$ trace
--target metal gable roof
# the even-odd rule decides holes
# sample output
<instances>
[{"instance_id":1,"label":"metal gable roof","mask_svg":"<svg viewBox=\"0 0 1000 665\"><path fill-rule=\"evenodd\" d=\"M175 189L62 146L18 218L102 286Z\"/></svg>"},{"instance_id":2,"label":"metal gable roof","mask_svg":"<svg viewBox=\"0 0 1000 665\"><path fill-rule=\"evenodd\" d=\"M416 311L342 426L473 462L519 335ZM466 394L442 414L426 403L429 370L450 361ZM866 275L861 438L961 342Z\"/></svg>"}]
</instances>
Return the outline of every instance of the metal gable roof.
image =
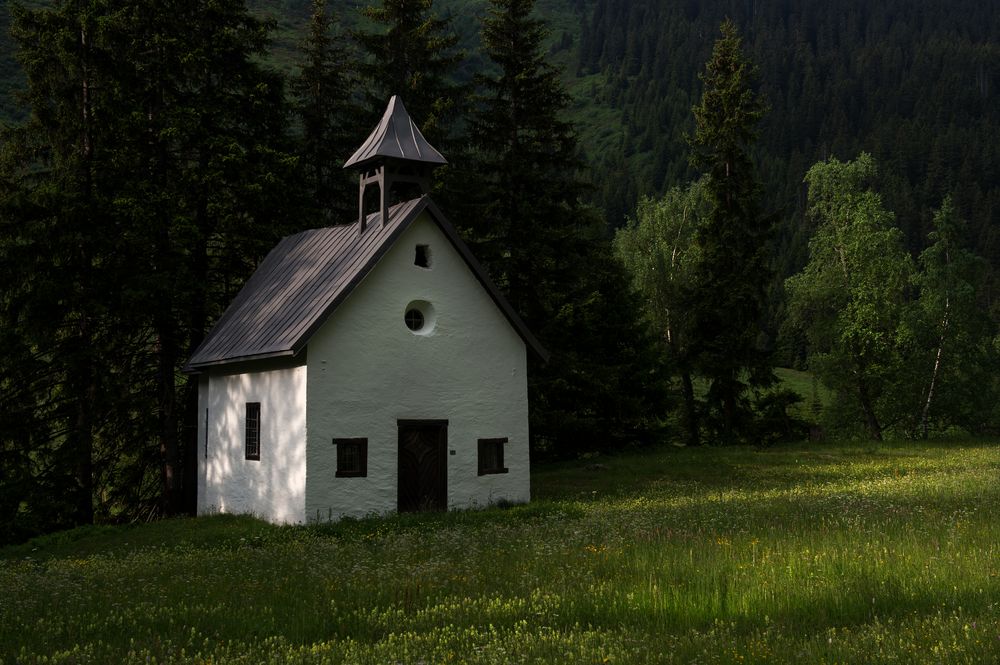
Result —
<instances>
[{"instance_id":1,"label":"metal gable roof","mask_svg":"<svg viewBox=\"0 0 1000 665\"><path fill-rule=\"evenodd\" d=\"M357 224L306 231L284 238L269 253L192 356L184 369L189 373L212 366L245 361L296 355L303 349L312 335L371 270L405 230L422 212L427 211L528 346L546 360L548 354L493 284L453 227L427 195L390 207L387 223L381 225L377 212L370 218L365 233L359 234Z\"/></svg>"}]
</instances>

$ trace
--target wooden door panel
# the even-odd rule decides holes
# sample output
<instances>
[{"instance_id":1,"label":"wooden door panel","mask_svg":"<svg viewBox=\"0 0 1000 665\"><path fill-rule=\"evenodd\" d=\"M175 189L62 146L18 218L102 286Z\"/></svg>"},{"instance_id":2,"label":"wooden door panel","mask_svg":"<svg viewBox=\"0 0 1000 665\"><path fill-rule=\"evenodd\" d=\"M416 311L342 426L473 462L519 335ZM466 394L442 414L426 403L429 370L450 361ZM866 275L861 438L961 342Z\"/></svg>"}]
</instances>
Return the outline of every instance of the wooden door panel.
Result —
<instances>
[{"instance_id":1,"label":"wooden door panel","mask_svg":"<svg viewBox=\"0 0 1000 665\"><path fill-rule=\"evenodd\" d=\"M439 421L400 421L398 433L398 511L445 510L447 506L447 424Z\"/></svg>"}]
</instances>

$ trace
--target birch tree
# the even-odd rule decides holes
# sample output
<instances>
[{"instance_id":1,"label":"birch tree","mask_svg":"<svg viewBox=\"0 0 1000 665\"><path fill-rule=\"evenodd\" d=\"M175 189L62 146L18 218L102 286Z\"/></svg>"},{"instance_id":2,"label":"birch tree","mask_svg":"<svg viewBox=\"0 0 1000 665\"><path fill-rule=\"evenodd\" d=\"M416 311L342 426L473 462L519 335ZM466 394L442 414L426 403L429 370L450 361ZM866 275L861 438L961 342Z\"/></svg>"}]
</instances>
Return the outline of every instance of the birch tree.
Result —
<instances>
[{"instance_id":1,"label":"birch tree","mask_svg":"<svg viewBox=\"0 0 1000 665\"><path fill-rule=\"evenodd\" d=\"M915 313L915 325L920 331L922 355L914 370L914 384L920 391L917 402L918 413L914 419L913 432L926 439L932 429L955 425L971 430L979 430L990 411L990 387L996 364L996 355L992 349L989 318L978 302L979 293L985 281L986 263L963 246L965 224L958 214L951 197L947 197L933 218L933 229L929 236L931 243L918 258L920 271L914 280L920 292Z\"/></svg>"},{"instance_id":2,"label":"birch tree","mask_svg":"<svg viewBox=\"0 0 1000 665\"><path fill-rule=\"evenodd\" d=\"M790 314L805 331L809 344L808 365L834 393L836 403L858 414L870 439L881 440L888 420L896 417L895 382L899 380L908 349L912 347L913 335L906 323L906 291L913 273L912 261L903 247L901 231L895 227L892 214L884 208L880 196L868 186L876 171L872 158L864 153L850 163L833 159L815 164L806 175L809 191L809 213L818 226L809 245L809 261L803 271L786 281Z\"/></svg>"},{"instance_id":3,"label":"birch tree","mask_svg":"<svg viewBox=\"0 0 1000 665\"><path fill-rule=\"evenodd\" d=\"M694 241L696 233L707 212L703 183L697 182L684 189L677 187L670 190L659 200L647 198L640 201L635 216L615 234L614 245L616 252L631 275L633 286L639 294L644 308L668 353L670 365L680 380L688 445L697 445L700 441L697 407L693 388L691 348L692 325L691 314L685 303L688 294L692 289L699 258L699 247Z\"/></svg>"}]
</instances>

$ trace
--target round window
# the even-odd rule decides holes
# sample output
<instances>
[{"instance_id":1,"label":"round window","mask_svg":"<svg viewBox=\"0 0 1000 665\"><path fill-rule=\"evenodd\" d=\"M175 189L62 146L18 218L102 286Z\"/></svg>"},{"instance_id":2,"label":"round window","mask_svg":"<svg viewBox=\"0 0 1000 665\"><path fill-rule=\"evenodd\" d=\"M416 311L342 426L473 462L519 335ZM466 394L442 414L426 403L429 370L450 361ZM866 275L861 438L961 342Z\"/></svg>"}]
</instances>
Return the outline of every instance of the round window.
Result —
<instances>
[{"instance_id":1,"label":"round window","mask_svg":"<svg viewBox=\"0 0 1000 665\"><path fill-rule=\"evenodd\" d=\"M411 308L406 311L404 318L407 327L412 331L418 331L422 329L425 321L422 312L415 308Z\"/></svg>"},{"instance_id":2,"label":"round window","mask_svg":"<svg viewBox=\"0 0 1000 665\"><path fill-rule=\"evenodd\" d=\"M423 300L414 300L407 305L404 311L403 319L407 329L413 334L424 336L432 334L435 328L436 318L435 310L433 306L430 302Z\"/></svg>"}]
</instances>

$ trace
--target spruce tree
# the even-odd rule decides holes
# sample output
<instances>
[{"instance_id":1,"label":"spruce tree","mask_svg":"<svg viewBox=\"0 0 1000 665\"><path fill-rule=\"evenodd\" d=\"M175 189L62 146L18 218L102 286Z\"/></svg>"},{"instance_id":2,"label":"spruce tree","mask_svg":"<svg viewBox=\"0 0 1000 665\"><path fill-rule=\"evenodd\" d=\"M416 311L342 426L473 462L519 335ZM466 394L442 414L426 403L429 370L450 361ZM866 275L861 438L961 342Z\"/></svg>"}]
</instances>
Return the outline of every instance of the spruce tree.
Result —
<instances>
[{"instance_id":1,"label":"spruce tree","mask_svg":"<svg viewBox=\"0 0 1000 665\"><path fill-rule=\"evenodd\" d=\"M498 68L498 74L479 78L483 90L470 123L477 175L466 199L476 203L461 219L479 254L518 312L553 353L548 363L533 363L529 372L531 423L536 452L561 455L621 444L649 430L664 396L658 361L650 333L639 322L638 305L621 265L613 255L602 219L577 200L583 191L575 133L564 117L569 99L560 82L559 72L545 61L542 45L547 29L533 14L533 0L492 0L482 33L485 53Z\"/></svg>"},{"instance_id":2,"label":"spruce tree","mask_svg":"<svg viewBox=\"0 0 1000 665\"><path fill-rule=\"evenodd\" d=\"M44 367L44 380L36 385L34 421L48 425L26 435L37 441L38 469L72 469L71 480L54 479L47 499L38 494L38 511L46 501L72 496L78 524L110 513L135 514L147 508L175 514L190 506L194 484L195 441L182 439L182 431L194 432L196 382L179 376L180 366L261 255L298 215L292 207L298 200L285 138L287 118L281 78L257 64L266 49L268 26L251 17L241 1L210 3L188 0L171 3L96 0L59 2L53 8L16 9L13 30L26 76L30 119L11 133L5 149L2 251L23 273L12 296L4 299L3 319L16 325L19 353Z\"/></svg>"},{"instance_id":3,"label":"spruce tree","mask_svg":"<svg viewBox=\"0 0 1000 665\"><path fill-rule=\"evenodd\" d=\"M135 173L121 197L133 203L127 212L143 231L136 238L137 274L149 276L138 310L147 312L155 336L162 494L161 508L170 513L192 508L196 442L191 434L182 442L180 431L195 432L196 379L179 377L177 370L202 339L207 327L229 301L264 253L302 217L299 184L293 177L291 146L287 130L288 114L282 76L259 63L268 50L271 25L252 16L242 0L208 3L197 0L181 0L169 6L151 1L133 15L135 38L115 51L134 77L124 78L131 96L123 117L133 118L121 161L134 160Z\"/></svg>"},{"instance_id":4,"label":"spruce tree","mask_svg":"<svg viewBox=\"0 0 1000 665\"><path fill-rule=\"evenodd\" d=\"M374 124L392 95L400 95L409 113L420 126L423 134L436 147L447 155L451 152L450 139L456 117L463 114L466 90L451 79L464 55L456 47L459 37L451 31L450 20L438 17L433 12L432 0L383 0L378 4L365 7L362 14L376 25L373 32L356 32L355 37L368 59L359 64L366 106Z\"/></svg>"},{"instance_id":5,"label":"spruce tree","mask_svg":"<svg viewBox=\"0 0 1000 665\"><path fill-rule=\"evenodd\" d=\"M356 74L352 66L352 57L340 31L336 17L327 7L327 0L313 0L308 32L301 46L302 60L298 72L290 82L295 113L301 124L301 137L299 147L306 186L311 195L312 205L319 211L321 223L350 223L357 214L353 196L356 185L341 168L344 160L355 150L360 128L357 118L358 110L351 100L356 84Z\"/></svg>"},{"instance_id":6,"label":"spruce tree","mask_svg":"<svg viewBox=\"0 0 1000 665\"><path fill-rule=\"evenodd\" d=\"M15 435L28 445L38 472L33 480L45 488L26 509L44 527L89 523L94 516L95 463L108 444L102 447L100 428L108 415L111 373L102 372L121 350L114 348L113 334L128 327L123 310L111 307L118 281L116 256L120 237L111 222L112 198L119 182L112 166L113 139L121 130L112 110L118 101L106 36L122 29L119 21L100 22L100 10L89 3L73 2L40 11L13 6L12 36L20 45L19 57L28 83L23 97L33 110L25 124L6 135L2 176L9 189L4 201L2 252L4 265L14 269L4 297L3 324L11 338L4 350L7 361L16 360L13 377L32 367L44 378L23 383L20 396L11 406L20 408L23 420L37 428ZM68 518L50 519L63 508Z\"/></svg>"},{"instance_id":7,"label":"spruce tree","mask_svg":"<svg viewBox=\"0 0 1000 665\"><path fill-rule=\"evenodd\" d=\"M478 179L466 200L480 202L479 210L465 218L478 247L477 254L508 292L515 307L532 323L540 321L550 308L544 301L546 281L551 281L553 269L565 270L557 256L562 246L572 255L580 227L578 198L583 191L576 139L570 124L564 118L569 102L556 69L545 61L541 45L547 32L542 22L532 16L534 0L499 0L492 2L483 26L482 39L486 55L500 68L496 76L480 76L478 82L483 90L470 121L471 144L476 151Z\"/></svg>"},{"instance_id":8,"label":"spruce tree","mask_svg":"<svg viewBox=\"0 0 1000 665\"><path fill-rule=\"evenodd\" d=\"M762 341L768 291L773 279L768 253L773 225L760 208L761 191L751 154L765 106L753 89L755 66L744 54L735 23L726 19L701 79L705 87L700 103L693 108L696 125L694 136L689 138L691 165L701 172L710 209L696 236L700 256L688 302L693 320L692 354L696 371L710 382L706 399L712 426L728 442L745 438L752 429L751 393L774 383L768 351Z\"/></svg>"}]
</instances>

